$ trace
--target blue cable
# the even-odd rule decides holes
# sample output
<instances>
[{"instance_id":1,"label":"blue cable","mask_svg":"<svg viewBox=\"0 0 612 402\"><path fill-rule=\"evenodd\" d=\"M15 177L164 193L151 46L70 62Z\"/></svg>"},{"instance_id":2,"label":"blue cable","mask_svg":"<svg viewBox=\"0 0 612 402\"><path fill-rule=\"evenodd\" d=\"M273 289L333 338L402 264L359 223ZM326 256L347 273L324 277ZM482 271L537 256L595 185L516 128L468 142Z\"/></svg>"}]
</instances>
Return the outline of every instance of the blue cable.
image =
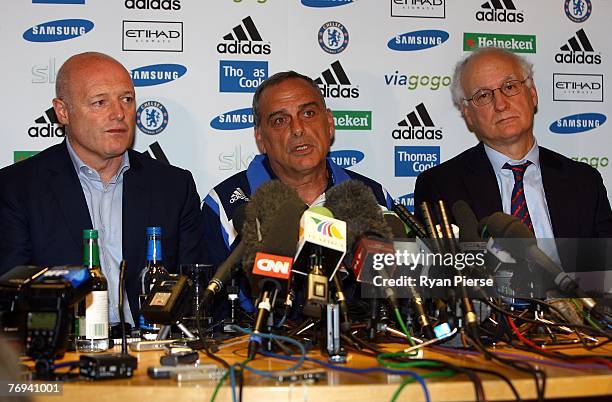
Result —
<instances>
[{"instance_id":1,"label":"blue cable","mask_svg":"<svg viewBox=\"0 0 612 402\"><path fill-rule=\"evenodd\" d=\"M354 368L334 365L311 357L305 357L305 361L310 361L327 368L334 370L347 372L357 374L376 372L381 372L389 374L402 375L410 375L420 384L423 390L426 401L430 402L430 397L426 383L424 378L414 371L406 370L396 370L383 367L358 368ZM269 352L261 352L264 356L293 361L298 359L290 356L281 355Z\"/></svg>"},{"instance_id":2,"label":"blue cable","mask_svg":"<svg viewBox=\"0 0 612 402\"><path fill-rule=\"evenodd\" d=\"M255 334L251 331L247 329L240 327L236 325L229 326L233 329L252 336L254 335L263 338L274 339L285 342L290 343L298 347L300 351L300 358L295 358L296 364L286 369L281 370L269 371L255 369L245 365L242 368L259 375L266 377L271 377L280 372L291 371L296 370L302 365L306 358L306 351L303 345L299 342L291 338L285 336L272 334L267 334L261 333Z\"/></svg>"},{"instance_id":3,"label":"blue cable","mask_svg":"<svg viewBox=\"0 0 612 402\"><path fill-rule=\"evenodd\" d=\"M230 383L232 394L232 400L233 402L237 402L236 393L236 388L235 369L235 365L231 365L229 370L230 374Z\"/></svg>"}]
</instances>

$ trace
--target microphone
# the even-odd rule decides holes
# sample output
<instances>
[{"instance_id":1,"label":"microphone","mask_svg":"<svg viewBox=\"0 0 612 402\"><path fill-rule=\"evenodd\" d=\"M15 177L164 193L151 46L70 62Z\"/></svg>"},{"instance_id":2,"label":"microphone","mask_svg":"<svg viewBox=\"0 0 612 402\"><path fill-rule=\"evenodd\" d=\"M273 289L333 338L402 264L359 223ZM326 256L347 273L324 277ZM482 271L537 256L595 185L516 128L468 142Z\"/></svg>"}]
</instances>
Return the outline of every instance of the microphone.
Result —
<instances>
[{"instance_id":1,"label":"microphone","mask_svg":"<svg viewBox=\"0 0 612 402\"><path fill-rule=\"evenodd\" d=\"M213 298L232 277L236 270L240 267L244 255L254 256L255 250L261 246L262 234L260 230L261 224L269 221L272 216L276 214L283 203L289 201L303 204L296 192L288 186L276 179L263 184L254 192L249 203L241 205L234 213L233 221L234 227L242 239L224 262L218 267L203 294L202 305L210 304ZM250 265L254 262L250 259Z\"/></svg>"},{"instance_id":2,"label":"microphone","mask_svg":"<svg viewBox=\"0 0 612 402\"><path fill-rule=\"evenodd\" d=\"M417 315L417 320L425 337L431 339L436 338L430 322L425 312L423 299L415 286L409 285L407 287L414 305ZM394 211L389 213L384 213L384 217L386 222L392 231L393 237L395 239L400 239L406 236L406 230L402 219ZM402 241L394 240L394 246L396 250L400 246L400 243L408 243ZM415 244L413 241L411 245Z\"/></svg>"},{"instance_id":3,"label":"microphone","mask_svg":"<svg viewBox=\"0 0 612 402\"><path fill-rule=\"evenodd\" d=\"M258 292L257 314L253 334L258 334L262 332L277 295L287 289L291 275L299 228L298 223L306 204L302 202L290 199L278 206L278 214L269 218L268 222L261 226L261 233L265 233L265 237L262 237L261 247L249 243L256 238L245 237L246 248L254 250L254 255L245 255L243 267L254 292ZM255 337L249 341L248 354L250 358L254 358L256 353L259 339ZM252 261L251 270L248 264Z\"/></svg>"},{"instance_id":4,"label":"microphone","mask_svg":"<svg viewBox=\"0 0 612 402\"><path fill-rule=\"evenodd\" d=\"M417 219L414 215L409 212L407 208L403 205L398 203L394 203L392 209L402 221L415 235L415 236L425 240L428 237L423 226Z\"/></svg>"},{"instance_id":5,"label":"microphone","mask_svg":"<svg viewBox=\"0 0 612 402\"><path fill-rule=\"evenodd\" d=\"M210 304L215 295L219 293L227 281L231 279L235 270L240 267L241 260L245 249L245 242L241 241L230 254L226 260L221 264L220 264L203 293L201 307L205 305ZM245 204L238 207L234 214L233 220L234 226L240 236L241 235L245 219Z\"/></svg>"},{"instance_id":6,"label":"microphone","mask_svg":"<svg viewBox=\"0 0 612 402\"><path fill-rule=\"evenodd\" d=\"M500 241L501 246L505 248L514 256L525 259L532 264L542 270L551 277L554 278L554 283L560 291L570 297L578 297L587 309L591 310L596 306L596 302L591 298L581 289L576 281L563 271L561 267L551 259L538 247L534 235L524 223L519 218L499 212L496 212L483 222L484 226L490 235ZM518 242L510 239L524 238L524 242Z\"/></svg>"}]
</instances>

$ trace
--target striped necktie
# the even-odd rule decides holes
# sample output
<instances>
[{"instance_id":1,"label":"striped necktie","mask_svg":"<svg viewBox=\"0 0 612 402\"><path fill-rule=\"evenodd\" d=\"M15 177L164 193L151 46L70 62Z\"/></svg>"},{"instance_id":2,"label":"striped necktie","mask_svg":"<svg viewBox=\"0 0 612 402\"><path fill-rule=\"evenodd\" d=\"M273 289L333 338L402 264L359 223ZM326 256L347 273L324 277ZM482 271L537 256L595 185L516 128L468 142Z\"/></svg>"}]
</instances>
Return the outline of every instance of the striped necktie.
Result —
<instances>
[{"instance_id":1,"label":"striped necktie","mask_svg":"<svg viewBox=\"0 0 612 402\"><path fill-rule=\"evenodd\" d=\"M518 218L533 232L533 226L527 206L524 191L524 175L527 168L532 162L527 161L522 164L516 165L511 165L507 163L504 164L503 169L510 169L514 176L515 181L511 197L511 215L512 215Z\"/></svg>"}]
</instances>

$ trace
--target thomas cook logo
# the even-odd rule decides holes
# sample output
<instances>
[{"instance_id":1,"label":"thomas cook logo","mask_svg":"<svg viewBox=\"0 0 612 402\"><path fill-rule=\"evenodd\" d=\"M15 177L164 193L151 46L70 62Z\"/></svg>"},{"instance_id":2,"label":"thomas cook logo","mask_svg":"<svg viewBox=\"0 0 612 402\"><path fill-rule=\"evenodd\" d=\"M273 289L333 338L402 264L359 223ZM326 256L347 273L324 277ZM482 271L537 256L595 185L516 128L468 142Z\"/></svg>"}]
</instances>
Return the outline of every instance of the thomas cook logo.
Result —
<instances>
[{"instance_id":1,"label":"thomas cook logo","mask_svg":"<svg viewBox=\"0 0 612 402\"><path fill-rule=\"evenodd\" d=\"M565 0L564 8L566 16L572 21L577 23L581 23L585 21L590 17L592 10L592 5L591 0Z\"/></svg>"},{"instance_id":2,"label":"thomas cook logo","mask_svg":"<svg viewBox=\"0 0 612 402\"><path fill-rule=\"evenodd\" d=\"M47 22L34 26L27 30L23 34L23 38L28 41L33 42L54 42L67 40L79 37L84 35L93 29L94 23L88 20L80 19L66 19Z\"/></svg>"},{"instance_id":3,"label":"thomas cook logo","mask_svg":"<svg viewBox=\"0 0 612 402\"><path fill-rule=\"evenodd\" d=\"M340 231L334 224L334 223L313 217L311 218L317 226L317 231L325 236L330 237L336 238L342 240L344 239Z\"/></svg>"},{"instance_id":4,"label":"thomas cook logo","mask_svg":"<svg viewBox=\"0 0 612 402\"><path fill-rule=\"evenodd\" d=\"M326 52L332 54L336 54L345 50L349 43L349 33L345 26L338 22L334 21L328 21L320 29L318 33L318 39L320 47Z\"/></svg>"},{"instance_id":5,"label":"thomas cook logo","mask_svg":"<svg viewBox=\"0 0 612 402\"><path fill-rule=\"evenodd\" d=\"M146 101L138 107L136 115L136 123L139 129L144 133L150 135L155 135L161 133L166 127L168 123L168 112L164 105L156 101Z\"/></svg>"}]
</instances>

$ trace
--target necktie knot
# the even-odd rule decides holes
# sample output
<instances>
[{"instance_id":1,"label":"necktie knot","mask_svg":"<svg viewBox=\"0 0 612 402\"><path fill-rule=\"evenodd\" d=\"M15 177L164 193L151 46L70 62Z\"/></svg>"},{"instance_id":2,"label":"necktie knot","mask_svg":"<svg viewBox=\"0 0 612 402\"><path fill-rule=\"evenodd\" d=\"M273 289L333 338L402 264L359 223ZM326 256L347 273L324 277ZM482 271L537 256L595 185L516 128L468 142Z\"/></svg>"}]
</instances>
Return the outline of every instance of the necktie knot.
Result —
<instances>
[{"instance_id":1,"label":"necktie knot","mask_svg":"<svg viewBox=\"0 0 612 402\"><path fill-rule=\"evenodd\" d=\"M503 164L503 169L506 169L511 170L514 176L515 181L521 181L528 166L532 164L532 162L528 161L525 162L517 165L511 165L508 163Z\"/></svg>"}]
</instances>

